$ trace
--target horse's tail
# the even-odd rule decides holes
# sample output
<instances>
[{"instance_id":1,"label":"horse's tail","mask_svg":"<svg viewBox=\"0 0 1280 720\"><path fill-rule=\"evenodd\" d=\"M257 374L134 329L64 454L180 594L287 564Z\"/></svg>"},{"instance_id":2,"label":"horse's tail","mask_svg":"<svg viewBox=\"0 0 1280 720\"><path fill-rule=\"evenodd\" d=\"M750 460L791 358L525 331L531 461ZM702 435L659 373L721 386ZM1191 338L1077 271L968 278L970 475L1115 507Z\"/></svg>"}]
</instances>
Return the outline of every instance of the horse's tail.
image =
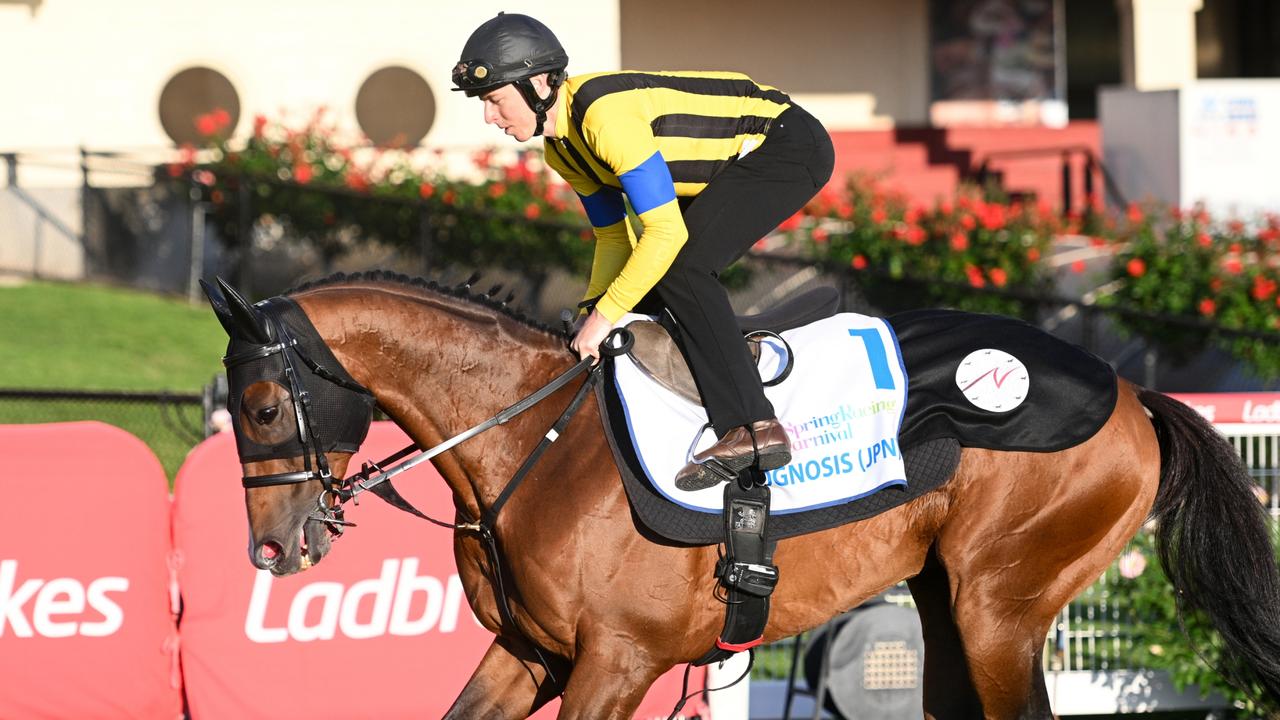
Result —
<instances>
[{"instance_id":1,"label":"horse's tail","mask_svg":"<svg viewBox=\"0 0 1280 720\"><path fill-rule=\"evenodd\" d=\"M1173 585L1180 616L1203 615L1218 632L1224 642L1221 672L1246 692L1265 691L1264 704L1280 705L1280 572L1276 564L1266 511L1254 492L1255 485L1234 448L1204 418L1185 404L1154 391L1140 388L1137 398L1152 414L1161 454L1160 482L1152 513L1157 524L1156 541L1162 567Z\"/></svg>"}]
</instances>

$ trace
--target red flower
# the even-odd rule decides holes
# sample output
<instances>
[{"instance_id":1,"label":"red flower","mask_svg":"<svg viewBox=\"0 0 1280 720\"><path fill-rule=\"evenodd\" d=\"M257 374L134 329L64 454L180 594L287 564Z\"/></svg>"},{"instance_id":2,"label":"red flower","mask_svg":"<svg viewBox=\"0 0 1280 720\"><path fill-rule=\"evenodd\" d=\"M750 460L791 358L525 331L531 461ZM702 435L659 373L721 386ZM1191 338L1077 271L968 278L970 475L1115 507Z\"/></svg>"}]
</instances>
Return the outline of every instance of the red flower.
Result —
<instances>
[{"instance_id":1,"label":"red flower","mask_svg":"<svg viewBox=\"0 0 1280 720\"><path fill-rule=\"evenodd\" d=\"M1239 254L1243 251L1242 247L1240 243L1232 243L1228 249L1230 253L1235 254Z\"/></svg>"},{"instance_id":2,"label":"red flower","mask_svg":"<svg viewBox=\"0 0 1280 720\"><path fill-rule=\"evenodd\" d=\"M992 269L987 273L993 283L998 287L1004 287L1007 282L1007 273L1003 268L997 267Z\"/></svg>"},{"instance_id":3,"label":"red flower","mask_svg":"<svg viewBox=\"0 0 1280 720\"><path fill-rule=\"evenodd\" d=\"M1106 246L1108 242L1106 238L1099 236L1090 236L1090 243L1091 247L1097 248L1101 248Z\"/></svg>"},{"instance_id":4,"label":"red flower","mask_svg":"<svg viewBox=\"0 0 1280 720\"><path fill-rule=\"evenodd\" d=\"M913 246L920 246L925 242L927 235L924 229L917 225L910 225L906 232L906 239L907 243Z\"/></svg>"},{"instance_id":5,"label":"red flower","mask_svg":"<svg viewBox=\"0 0 1280 720\"><path fill-rule=\"evenodd\" d=\"M1146 271L1146 266L1145 261L1140 258L1134 257L1126 264L1126 269L1129 275L1136 278L1144 275Z\"/></svg>"},{"instance_id":6,"label":"red flower","mask_svg":"<svg viewBox=\"0 0 1280 720\"><path fill-rule=\"evenodd\" d=\"M825 244L829 238L829 233L824 229L820 227L813 229L811 236L814 242L818 244Z\"/></svg>"},{"instance_id":7,"label":"red flower","mask_svg":"<svg viewBox=\"0 0 1280 720\"><path fill-rule=\"evenodd\" d=\"M300 184L307 184L313 179L313 170L309 164L301 163L293 167L293 177L295 181Z\"/></svg>"},{"instance_id":8,"label":"red flower","mask_svg":"<svg viewBox=\"0 0 1280 720\"><path fill-rule=\"evenodd\" d=\"M837 213L840 218L846 220L851 218L855 209L852 204L847 202L841 202L837 208Z\"/></svg>"},{"instance_id":9,"label":"red flower","mask_svg":"<svg viewBox=\"0 0 1280 720\"><path fill-rule=\"evenodd\" d=\"M421 183L419 190L420 196L425 199L433 197L436 191L435 186L429 183Z\"/></svg>"},{"instance_id":10,"label":"red flower","mask_svg":"<svg viewBox=\"0 0 1280 720\"><path fill-rule=\"evenodd\" d=\"M456 194L454 190L448 189L442 196L442 200L445 204L451 206L455 204L456 198Z\"/></svg>"},{"instance_id":11,"label":"red flower","mask_svg":"<svg viewBox=\"0 0 1280 720\"><path fill-rule=\"evenodd\" d=\"M957 252L961 252L965 250L969 247L969 243L967 235L960 232L955 232L950 239L950 247Z\"/></svg>"},{"instance_id":12,"label":"red flower","mask_svg":"<svg viewBox=\"0 0 1280 720\"><path fill-rule=\"evenodd\" d=\"M960 217L960 225L967 230L973 230L976 226L976 219L971 215L965 214Z\"/></svg>"},{"instance_id":13,"label":"red flower","mask_svg":"<svg viewBox=\"0 0 1280 720\"><path fill-rule=\"evenodd\" d=\"M972 264L968 264L965 268L965 272L969 282L972 287L979 288L984 287L986 283L981 270Z\"/></svg>"},{"instance_id":14,"label":"red flower","mask_svg":"<svg viewBox=\"0 0 1280 720\"><path fill-rule=\"evenodd\" d=\"M1277 288L1277 283L1259 275L1254 277L1253 286L1251 290L1251 294L1255 300L1262 301L1270 298Z\"/></svg>"},{"instance_id":15,"label":"red flower","mask_svg":"<svg viewBox=\"0 0 1280 720\"><path fill-rule=\"evenodd\" d=\"M211 193L211 201L216 205L221 205L224 201L225 197L222 191L214 189Z\"/></svg>"},{"instance_id":16,"label":"red flower","mask_svg":"<svg viewBox=\"0 0 1280 720\"><path fill-rule=\"evenodd\" d=\"M1217 277L1213 277L1210 281L1209 285L1211 290L1216 293L1221 290L1223 283L1222 279Z\"/></svg>"},{"instance_id":17,"label":"red flower","mask_svg":"<svg viewBox=\"0 0 1280 720\"><path fill-rule=\"evenodd\" d=\"M1075 260L1071 265L1071 270L1075 273L1081 273L1085 270L1086 266L1085 262L1082 260Z\"/></svg>"},{"instance_id":18,"label":"red flower","mask_svg":"<svg viewBox=\"0 0 1280 720\"><path fill-rule=\"evenodd\" d=\"M1145 215L1137 203L1130 203L1127 209L1127 217L1130 223L1135 224L1141 223L1145 219Z\"/></svg>"},{"instance_id":19,"label":"red flower","mask_svg":"<svg viewBox=\"0 0 1280 720\"><path fill-rule=\"evenodd\" d=\"M526 205L524 212L524 216L528 219L537 219L541 213L541 208L535 203L531 202Z\"/></svg>"},{"instance_id":20,"label":"red flower","mask_svg":"<svg viewBox=\"0 0 1280 720\"><path fill-rule=\"evenodd\" d=\"M488 187L488 193L491 198L498 198L506 192L506 185L500 182L496 182Z\"/></svg>"},{"instance_id":21,"label":"red flower","mask_svg":"<svg viewBox=\"0 0 1280 720\"><path fill-rule=\"evenodd\" d=\"M804 214L804 210L799 210L780 224L778 228L779 231L785 232L793 230L799 227L803 220Z\"/></svg>"},{"instance_id":22,"label":"red flower","mask_svg":"<svg viewBox=\"0 0 1280 720\"><path fill-rule=\"evenodd\" d=\"M1232 257L1227 259L1223 264L1223 268L1230 274L1237 275L1241 273L1243 269L1243 265L1239 258Z\"/></svg>"},{"instance_id":23,"label":"red flower","mask_svg":"<svg viewBox=\"0 0 1280 720\"><path fill-rule=\"evenodd\" d=\"M868 260L864 255L858 254L853 257L850 264L855 270L864 270L868 265Z\"/></svg>"},{"instance_id":24,"label":"red flower","mask_svg":"<svg viewBox=\"0 0 1280 720\"><path fill-rule=\"evenodd\" d=\"M352 171L347 175L345 183L347 187L356 192L365 192L368 188L369 184L368 179L365 175L357 171Z\"/></svg>"},{"instance_id":25,"label":"red flower","mask_svg":"<svg viewBox=\"0 0 1280 720\"><path fill-rule=\"evenodd\" d=\"M184 170L183 164L175 163L171 163L167 165L167 172L171 178L178 178L183 174Z\"/></svg>"},{"instance_id":26,"label":"red flower","mask_svg":"<svg viewBox=\"0 0 1280 720\"><path fill-rule=\"evenodd\" d=\"M201 114L195 120L195 126L199 134L203 137L208 137L214 135L218 130L217 122L212 114Z\"/></svg>"},{"instance_id":27,"label":"red flower","mask_svg":"<svg viewBox=\"0 0 1280 720\"><path fill-rule=\"evenodd\" d=\"M919 206L912 206L904 213L904 221L909 224L913 224L918 222L924 211Z\"/></svg>"},{"instance_id":28,"label":"red flower","mask_svg":"<svg viewBox=\"0 0 1280 720\"><path fill-rule=\"evenodd\" d=\"M1004 206L997 204L986 204L979 209L980 220L984 228L988 230L997 230L1003 228L1006 222L1006 212Z\"/></svg>"},{"instance_id":29,"label":"red flower","mask_svg":"<svg viewBox=\"0 0 1280 720\"><path fill-rule=\"evenodd\" d=\"M1216 310L1216 303L1211 298L1202 298L1198 305L1198 309L1201 314L1205 316L1212 316Z\"/></svg>"},{"instance_id":30,"label":"red flower","mask_svg":"<svg viewBox=\"0 0 1280 720\"><path fill-rule=\"evenodd\" d=\"M1038 248L1033 247L1028 249L1026 255L1027 261L1031 263L1035 263L1039 261L1041 254Z\"/></svg>"},{"instance_id":31,"label":"red flower","mask_svg":"<svg viewBox=\"0 0 1280 720\"><path fill-rule=\"evenodd\" d=\"M887 219L887 214L883 208L876 207L871 214L871 221L876 224L883 224Z\"/></svg>"},{"instance_id":32,"label":"red flower","mask_svg":"<svg viewBox=\"0 0 1280 720\"><path fill-rule=\"evenodd\" d=\"M1202 232L1196 235L1197 243L1203 248L1208 248L1212 246L1213 240L1211 236L1208 233Z\"/></svg>"},{"instance_id":33,"label":"red flower","mask_svg":"<svg viewBox=\"0 0 1280 720\"><path fill-rule=\"evenodd\" d=\"M231 118L229 112L222 108L218 108L213 111L212 116L217 130L221 131L228 128L231 122Z\"/></svg>"},{"instance_id":34,"label":"red flower","mask_svg":"<svg viewBox=\"0 0 1280 720\"><path fill-rule=\"evenodd\" d=\"M1244 231L1244 224L1238 220L1233 220L1228 223L1228 231L1233 235L1242 235Z\"/></svg>"},{"instance_id":35,"label":"red flower","mask_svg":"<svg viewBox=\"0 0 1280 720\"><path fill-rule=\"evenodd\" d=\"M256 138L261 138L264 136L265 128L268 122L266 116L261 114L257 114L254 119L253 133Z\"/></svg>"}]
</instances>

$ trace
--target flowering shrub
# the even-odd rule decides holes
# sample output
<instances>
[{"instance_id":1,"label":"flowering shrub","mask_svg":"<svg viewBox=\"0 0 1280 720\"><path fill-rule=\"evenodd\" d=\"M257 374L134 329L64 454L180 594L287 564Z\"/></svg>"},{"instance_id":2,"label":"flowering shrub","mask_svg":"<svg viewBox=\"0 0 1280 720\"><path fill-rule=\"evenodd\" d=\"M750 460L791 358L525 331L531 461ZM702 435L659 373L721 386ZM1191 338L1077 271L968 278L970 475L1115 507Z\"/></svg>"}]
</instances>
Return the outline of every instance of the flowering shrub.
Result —
<instances>
[{"instance_id":1,"label":"flowering shrub","mask_svg":"<svg viewBox=\"0 0 1280 720\"><path fill-rule=\"evenodd\" d=\"M1042 292L1050 286L1051 276L1042 261L1054 234L1062 231L1055 217L1042 205L988 203L970 190L930 209L909 205L901 195L885 191L870 176L852 176L844 196L821 194L780 228L791 233L796 244L817 259L852 269L869 301L888 313L904 308L942 305L975 311L1025 315L1032 309L1007 296L973 293L968 288L990 288Z\"/></svg>"},{"instance_id":2,"label":"flowering shrub","mask_svg":"<svg viewBox=\"0 0 1280 720\"><path fill-rule=\"evenodd\" d=\"M1241 222L1216 223L1202 210L1151 215L1135 205L1128 208L1126 224L1115 239L1117 250L1109 274L1116 290L1104 299L1110 305L1160 314L1198 318L1223 328L1274 333L1280 326L1280 273L1276 251L1280 246L1280 217L1268 217L1255 232L1248 232ZM1122 325L1160 346L1177 359L1200 351L1213 340L1264 375L1280 373L1280 348L1274 341L1214 336L1212 328L1196 329L1136 318L1123 318Z\"/></svg>"},{"instance_id":3,"label":"flowering shrub","mask_svg":"<svg viewBox=\"0 0 1280 720\"><path fill-rule=\"evenodd\" d=\"M281 224L290 235L310 243L329 261L363 242L374 240L409 248L429 243L433 260L461 265L499 267L537 274L556 267L584 273L591 259L590 235L578 202L567 187L553 182L536 152L521 152L514 163L495 167L490 153L477 154L480 181L449 180L431 164L439 158L365 146L342 138L320 110L299 130L256 116L252 136L242 144L233 144L228 135L229 116L221 110L199 117L195 124L205 140L203 148L183 147L179 162L168 167L170 177L191 179L210 202L225 242L240 245L241 203L248 200L247 219L251 224L267 218Z\"/></svg>"}]
</instances>

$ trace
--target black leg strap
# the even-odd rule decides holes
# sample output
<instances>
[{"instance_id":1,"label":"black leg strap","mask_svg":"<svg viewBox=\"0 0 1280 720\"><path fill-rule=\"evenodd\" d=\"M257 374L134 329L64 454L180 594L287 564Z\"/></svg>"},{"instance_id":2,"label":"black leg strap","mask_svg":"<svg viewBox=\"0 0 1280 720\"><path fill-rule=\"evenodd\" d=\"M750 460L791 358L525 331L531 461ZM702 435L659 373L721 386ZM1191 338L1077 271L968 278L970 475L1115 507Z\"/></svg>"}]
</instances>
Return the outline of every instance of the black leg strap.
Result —
<instances>
[{"instance_id":1,"label":"black leg strap","mask_svg":"<svg viewBox=\"0 0 1280 720\"><path fill-rule=\"evenodd\" d=\"M778 569L771 563L776 543L768 540L767 523L770 505L770 491L761 472L748 468L733 481L726 484L724 495L724 512L726 539L726 553L717 564L717 576L727 590L726 617L724 627L713 648L693 664L700 666L724 660L734 654L760 645L769 615L770 597L778 580Z\"/></svg>"}]
</instances>

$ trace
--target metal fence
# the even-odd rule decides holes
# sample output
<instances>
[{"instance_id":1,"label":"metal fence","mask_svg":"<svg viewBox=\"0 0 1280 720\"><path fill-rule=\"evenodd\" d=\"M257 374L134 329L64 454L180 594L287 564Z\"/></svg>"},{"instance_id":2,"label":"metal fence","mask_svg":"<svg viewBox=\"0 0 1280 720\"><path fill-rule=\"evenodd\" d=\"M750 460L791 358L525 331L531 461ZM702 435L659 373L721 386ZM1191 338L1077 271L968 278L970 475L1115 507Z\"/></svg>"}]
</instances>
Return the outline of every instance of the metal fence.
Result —
<instances>
[{"instance_id":1,"label":"metal fence","mask_svg":"<svg viewBox=\"0 0 1280 720\"><path fill-rule=\"evenodd\" d=\"M70 391L56 390L0 389L0 423L36 423L82 421L99 421L125 429L143 440L158 456L171 482L189 451L207 435L206 420L213 399L208 394Z\"/></svg>"}]
</instances>

